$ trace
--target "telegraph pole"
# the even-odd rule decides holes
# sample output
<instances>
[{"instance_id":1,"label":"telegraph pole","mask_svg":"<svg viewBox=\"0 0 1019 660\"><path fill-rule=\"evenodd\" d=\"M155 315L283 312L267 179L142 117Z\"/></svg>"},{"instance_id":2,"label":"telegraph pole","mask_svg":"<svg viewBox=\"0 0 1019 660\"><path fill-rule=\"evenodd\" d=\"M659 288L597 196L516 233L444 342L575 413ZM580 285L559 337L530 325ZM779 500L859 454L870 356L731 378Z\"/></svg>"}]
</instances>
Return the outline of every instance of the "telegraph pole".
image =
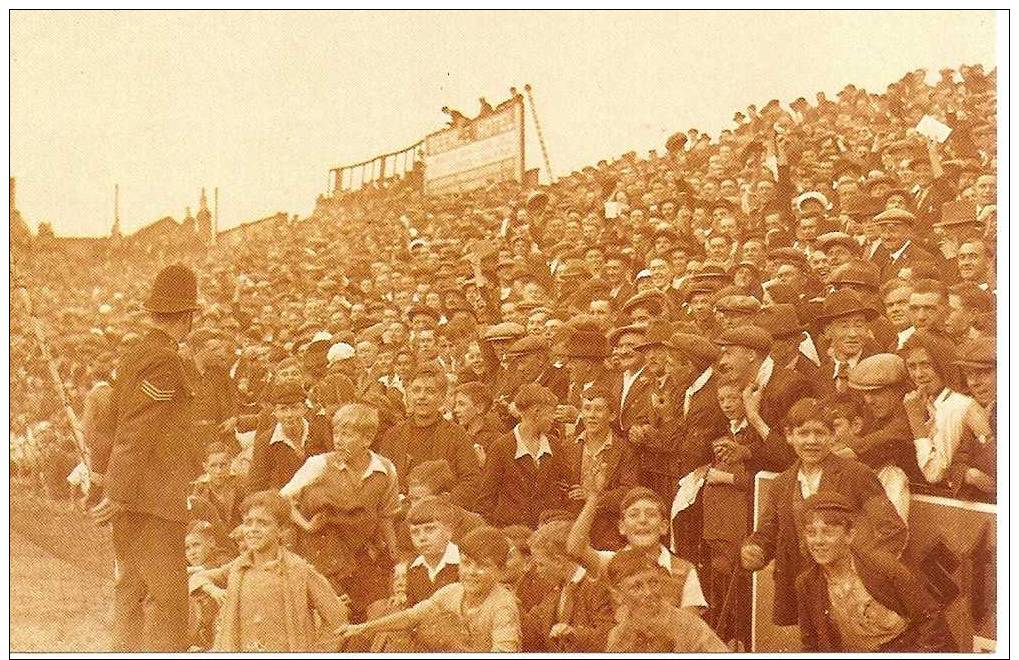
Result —
<instances>
[{"instance_id":1,"label":"telegraph pole","mask_svg":"<svg viewBox=\"0 0 1019 660\"><path fill-rule=\"evenodd\" d=\"M546 170L550 185L553 181L553 176L547 149L539 119L536 110L535 104L532 93L532 89L530 84L525 84L524 89L527 96L538 138L543 157Z\"/></svg>"}]
</instances>

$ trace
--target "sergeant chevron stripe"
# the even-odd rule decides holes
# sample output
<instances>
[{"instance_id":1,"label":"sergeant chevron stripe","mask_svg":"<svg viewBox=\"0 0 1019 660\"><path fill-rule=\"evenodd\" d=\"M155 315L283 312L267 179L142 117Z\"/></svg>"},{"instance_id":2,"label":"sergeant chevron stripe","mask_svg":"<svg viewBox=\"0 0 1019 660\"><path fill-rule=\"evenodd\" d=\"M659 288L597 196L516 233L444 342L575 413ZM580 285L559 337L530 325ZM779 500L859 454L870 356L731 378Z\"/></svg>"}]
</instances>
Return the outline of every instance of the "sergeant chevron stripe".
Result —
<instances>
[{"instance_id":1,"label":"sergeant chevron stripe","mask_svg":"<svg viewBox=\"0 0 1019 660\"><path fill-rule=\"evenodd\" d=\"M174 394L174 390L162 390L156 387L145 379L140 386L144 394L156 401L167 401L171 400Z\"/></svg>"}]
</instances>

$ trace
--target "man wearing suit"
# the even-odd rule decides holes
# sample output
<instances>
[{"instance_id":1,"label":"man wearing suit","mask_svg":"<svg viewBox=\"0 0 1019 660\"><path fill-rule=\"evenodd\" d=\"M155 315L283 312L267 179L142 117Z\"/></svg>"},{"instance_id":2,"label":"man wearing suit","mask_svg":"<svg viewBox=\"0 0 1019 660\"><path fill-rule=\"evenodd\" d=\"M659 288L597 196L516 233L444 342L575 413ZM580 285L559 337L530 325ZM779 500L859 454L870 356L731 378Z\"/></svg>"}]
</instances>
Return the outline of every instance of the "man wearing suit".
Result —
<instances>
[{"instance_id":1,"label":"man wearing suit","mask_svg":"<svg viewBox=\"0 0 1019 660\"><path fill-rule=\"evenodd\" d=\"M764 568L771 559L775 560L774 579L775 583L773 621L777 625L797 624L796 577L807 565L799 543L804 500L817 493L840 493L852 501L855 509L863 513L854 534L854 542L860 548L884 551L896 556L905 548L907 527L888 499L880 481L869 467L856 461L840 458L832 453L835 441L833 424L826 409L815 399L804 399L795 404L788 414L785 431L798 459L775 479L755 533L748 538L741 549L741 563L745 569L755 571Z\"/></svg>"},{"instance_id":2,"label":"man wearing suit","mask_svg":"<svg viewBox=\"0 0 1019 660\"><path fill-rule=\"evenodd\" d=\"M782 471L794 461L795 457L781 433L781 426L788 410L800 399L809 396L813 389L811 383L797 373L777 368L770 354L773 341L769 332L757 326L744 325L723 332L716 341L721 352L718 362L718 374L721 382L734 383L742 388L748 422L763 440L758 446L750 447L729 441L726 451L738 452L731 460L746 460L751 473L761 470Z\"/></svg>"},{"instance_id":3,"label":"man wearing suit","mask_svg":"<svg viewBox=\"0 0 1019 660\"><path fill-rule=\"evenodd\" d=\"M91 512L97 524L111 523L116 565L114 592L114 650L119 651L181 652L187 648L188 595L184 541L187 517L186 500L190 482L199 474L203 450L194 431L194 387L185 378L185 366L177 352L177 344L190 333L197 304L197 280L194 272L178 263L161 270L144 305L151 318L152 330L123 358L112 396L114 426L112 447L106 471L105 495Z\"/></svg>"},{"instance_id":4,"label":"man wearing suit","mask_svg":"<svg viewBox=\"0 0 1019 660\"><path fill-rule=\"evenodd\" d=\"M882 244L881 249L873 257L873 261L881 267L881 277L882 281L896 277L903 268L910 268L914 263L925 262L941 265L945 262L943 258L926 251L914 242L913 233L916 223L916 216L903 208L891 208L875 216L874 223L880 230Z\"/></svg>"},{"instance_id":5,"label":"man wearing suit","mask_svg":"<svg viewBox=\"0 0 1019 660\"><path fill-rule=\"evenodd\" d=\"M849 289L840 289L826 298L816 321L823 330L823 336L828 347L821 355L815 389L819 396L824 397L848 392L849 372L862 360L877 351L868 335L870 322L879 315L876 309L863 301L857 293Z\"/></svg>"}]
</instances>

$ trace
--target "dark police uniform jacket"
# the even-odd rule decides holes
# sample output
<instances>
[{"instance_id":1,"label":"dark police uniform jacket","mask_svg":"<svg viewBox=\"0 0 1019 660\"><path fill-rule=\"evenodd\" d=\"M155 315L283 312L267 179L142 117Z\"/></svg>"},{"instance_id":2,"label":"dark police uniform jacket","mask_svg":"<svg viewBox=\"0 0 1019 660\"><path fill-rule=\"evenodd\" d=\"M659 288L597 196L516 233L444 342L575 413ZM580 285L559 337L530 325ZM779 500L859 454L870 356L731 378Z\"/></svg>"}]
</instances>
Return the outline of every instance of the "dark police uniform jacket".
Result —
<instances>
[{"instance_id":1,"label":"dark police uniform jacket","mask_svg":"<svg viewBox=\"0 0 1019 660\"><path fill-rule=\"evenodd\" d=\"M194 430L193 387L186 381L184 365L176 350L176 342L162 331L152 329L124 358L120 366L112 397L114 416L113 442L105 479L106 493L110 500L122 503L127 511L147 514L166 520L187 522L186 501L191 482L201 470L203 447Z\"/></svg>"}]
</instances>

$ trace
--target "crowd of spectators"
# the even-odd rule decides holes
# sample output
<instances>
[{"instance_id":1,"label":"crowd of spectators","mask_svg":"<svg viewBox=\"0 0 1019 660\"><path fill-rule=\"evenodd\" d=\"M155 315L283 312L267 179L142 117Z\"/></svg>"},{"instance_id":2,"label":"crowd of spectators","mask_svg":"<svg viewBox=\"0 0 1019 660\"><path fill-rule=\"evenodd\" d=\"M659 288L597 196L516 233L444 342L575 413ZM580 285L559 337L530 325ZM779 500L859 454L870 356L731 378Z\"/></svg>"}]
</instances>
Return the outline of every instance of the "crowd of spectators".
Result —
<instances>
[{"instance_id":1,"label":"crowd of spectators","mask_svg":"<svg viewBox=\"0 0 1019 660\"><path fill-rule=\"evenodd\" d=\"M28 287L72 404L83 416L91 449L118 358L146 332L140 300L161 265L180 260L198 272L201 311L183 351L208 457L189 504L196 520L188 539L196 648L307 651L312 623L251 560L271 549L298 579L315 609L345 647L381 650L712 651L749 644L748 573L775 561L775 624L799 624L806 650L942 650L952 647L938 619L944 604L901 561L913 492L994 502L996 490L996 78L978 65L942 71L932 85L920 69L876 93L848 85L835 96L748 107L717 137L693 129L672 135L662 151L599 162L533 191L507 182L455 196L426 197L417 185L399 181L320 198L310 217L281 222L236 244L195 247L157 254L126 243L90 260L34 245L14 256L16 281ZM74 457L75 446L24 308L15 302L11 320L12 462L39 455L39 437ZM752 516L754 474L780 473L756 530ZM944 141L916 128L926 115L952 130ZM284 628L252 623L273 617L279 597L287 601ZM243 577L267 594L259 606L239 586Z\"/></svg>"}]
</instances>

